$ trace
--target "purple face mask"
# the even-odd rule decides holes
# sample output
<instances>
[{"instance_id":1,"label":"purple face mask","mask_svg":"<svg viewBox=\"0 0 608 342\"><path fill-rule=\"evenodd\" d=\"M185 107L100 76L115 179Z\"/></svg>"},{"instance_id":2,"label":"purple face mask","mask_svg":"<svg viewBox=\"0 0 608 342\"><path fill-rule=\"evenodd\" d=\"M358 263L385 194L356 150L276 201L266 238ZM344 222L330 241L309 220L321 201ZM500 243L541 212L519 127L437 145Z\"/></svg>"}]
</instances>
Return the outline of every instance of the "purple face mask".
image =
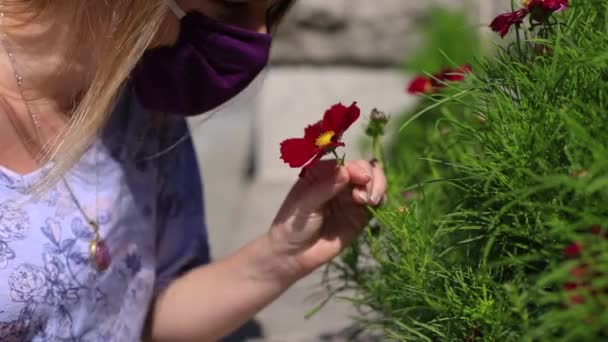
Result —
<instances>
[{"instance_id":1,"label":"purple face mask","mask_svg":"<svg viewBox=\"0 0 608 342\"><path fill-rule=\"evenodd\" d=\"M181 23L180 33L177 41L173 46L157 48L146 52L135 69L132 78L136 94L143 107L152 111L170 114L189 115L201 114L217 107L235 96L246 88L267 65L271 43L271 36L224 24L197 12L184 13L172 0L168 4L180 19Z\"/></svg>"}]
</instances>

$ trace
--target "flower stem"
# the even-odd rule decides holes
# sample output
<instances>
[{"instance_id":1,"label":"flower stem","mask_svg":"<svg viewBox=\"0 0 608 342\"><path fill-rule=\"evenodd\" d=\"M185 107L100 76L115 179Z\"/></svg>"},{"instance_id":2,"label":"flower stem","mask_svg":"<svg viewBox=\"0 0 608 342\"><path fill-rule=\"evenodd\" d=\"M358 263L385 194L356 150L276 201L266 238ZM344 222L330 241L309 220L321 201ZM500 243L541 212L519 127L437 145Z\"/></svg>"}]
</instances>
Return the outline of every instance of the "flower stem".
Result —
<instances>
[{"instance_id":1,"label":"flower stem","mask_svg":"<svg viewBox=\"0 0 608 342\"><path fill-rule=\"evenodd\" d=\"M338 155L335 149L334 149L331 151L334 156L335 156L336 160L337 166L344 166L345 160L345 155L341 157Z\"/></svg>"},{"instance_id":2,"label":"flower stem","mask_svg":"<svg viewBox=\"0 0 608 342\"><path fill-rule=\"evenodd\" d=\"M382 146L380 136L375 136L377 137L373 137L372 142L373 151L374 157L380 167L384 167L384 162Z\"/></svg>"},{"instance_id":3,"label":"flower stem","mask_svg":"<svg viewBox=\"0 0 608 342\"><path fill-rule=\"evenodd\" d=\"M517 25L516 28L516 40L517 48L519 56L521 59L522 63L526 61L525 60L521 45L520 29L521 29L519 25Z\"/></svg>"}]
</instances>

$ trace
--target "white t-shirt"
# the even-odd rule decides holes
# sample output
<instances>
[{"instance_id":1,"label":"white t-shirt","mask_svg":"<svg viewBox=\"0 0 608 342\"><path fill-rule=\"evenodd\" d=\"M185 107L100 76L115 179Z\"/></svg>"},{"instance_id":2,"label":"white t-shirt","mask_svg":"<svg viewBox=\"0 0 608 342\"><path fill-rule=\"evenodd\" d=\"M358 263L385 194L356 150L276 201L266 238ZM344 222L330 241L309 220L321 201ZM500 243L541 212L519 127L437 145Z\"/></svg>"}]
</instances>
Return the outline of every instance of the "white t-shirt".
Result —
<instances>
[{"instance_id":1,"label":"white t-shirt","mask_svg":"<svg viewBox=\"0 0 608 342\"><path fill-rule=\"evenodd\" d=\"M152 115L141 108L129 87L125 86L120 99L101 137L86 153L65 178L89 218L97 217L101 235L109 248L112 261L110 268L104 272L97 272L90 263L88 253L92 232L63 183L59 182L41 197L27 202L26 190L44 175L48 166L29 174L22 176L0 166L0 341L138 341L151 303L155 293L184 271L209 261L199 170L191 141L187 139L166 153L154 158L149 158L182 138L189 131L184 118L171 118L171 129L165 131L156 125Z\"/></svg>"}]
</instances>

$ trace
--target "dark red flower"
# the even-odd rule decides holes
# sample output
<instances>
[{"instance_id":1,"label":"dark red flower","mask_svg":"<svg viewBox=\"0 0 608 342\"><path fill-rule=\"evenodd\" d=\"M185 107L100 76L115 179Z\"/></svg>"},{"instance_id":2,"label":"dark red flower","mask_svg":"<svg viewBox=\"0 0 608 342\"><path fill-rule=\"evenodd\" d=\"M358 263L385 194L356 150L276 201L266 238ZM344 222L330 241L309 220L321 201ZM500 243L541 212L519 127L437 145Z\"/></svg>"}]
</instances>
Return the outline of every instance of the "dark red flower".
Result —
<instances>
[{"instance_id":1,"label":"dark red flower","mask_svg":"<svg viewBox=\"0 0 608 342\"><path fill-rule=\"evenodd\" d=\"M569 298L570 305L571 304L580 304L584 303L584 297L581 295L571 295Z\"/></svg>"},{"instance_id":2,"label":"dark red flower","mask_svg":"<svg viewBox=\"0 0 608 342\"><path fill-rule=\"evenodd\" d=\"M413 94L428 94L434 92L433 81L430 77L418 76L411 81L407 89L408 93Z\"/></svg>"},{"instance_id":3,"label":"dark red flower","mask_svg":"<svg viewBox=\"0 0 608 342\"><path fill-rule=\"evenodd\" d=\"M575 242L564 248L563 252L566 257L575 257L579 256L582 250L582 246L578 243Z\"/></svg>"},{"instance_id":4,"label":"dark red flower","mask_svg":"<svg viewBox=\"0 0 608 342\"><path fill-rule=\"evenodd\" d=\"M326 111L322 120L305 128L304 138L296 138L283 141L280 148L281 154L281 159L291 167L296 168L303 167L301 177L306 169L314 165L325 155L340 146L345 146L341 140L343 133L360 117L360 110L355 101L350 107L346 107L340 103L333 106Z\"/></svg>"},{"instance_id":5,"label":"dark red flower","mask_svg":"<svg viewBox=\"0 0 608 342\"><path fill-rule=\"evenodd\" d=\"M532 11L537 10L541 10L549 14L553 13L557 13L562 11L568 8L569 4L569 0L522 0L522 4L529 10Z\"/></svg>"},{"instance_id":6,"label":"dark red flower","mask_svg":"<svg viewBox=\"0 0 608 342\"><path fill-rule=\"evenodd\" d=\"M502 14L497 16L490 25L491 29L495 32L499 33L502 38L510 31L511 26L523 23L523 19L529 14L531 14L533 20L540 23L546 21L551 14L560 12L568 8L569 4L569 0L522 0L521 2L524 7L516 11Z\"/></svg>"},{"instance_id":7,"label":"dark red flower","mask_svg":"<svg viewBox=\"0 0 608 342\"><path fill-rule=\"evenodd\" d=\"M586 274L587 276L587 268L583 266L579 266L581 267L576 267L570 270L570 274L574 277L577 278L581 278L585 277Z\"/></svg>"},{"instance_id":8,"label":"dark red flower","mask_svg":"<svg viewBox=\"0 0 608 342\"><path fill-rule=\"evenodd\" d=\"M464 80L466 74L472 73L472 66L468 64L465 64L455 69L447 68L443 70L439 73L434 75L434 79L435 78L441 81L445 81L458 82Z\"/></svg>"},{"instance_id":9,"label":"dark red flower","mask_svg":"<svg viewBox=\"0 0 608 342\"><path fill-rule=\"evenodd\" d=\"M564 290L566 291L570 291L574 290L579 286L576 283L572 282L567 282L565 283L564 284Z\"/></svg>"},{"instance_id":10,"label":"dark red flower","mask_svg":"<svg viewBox=\"0 0 608 342\"><path fill-rule=\"evenodd\" d=\"M522 2L526 7L531 14L533 20L540 23L546 21L549 16L554 13L560 12L568 8L568 0L523 0Z\"/></svg>"},{"instance_id":11,"label":"dark red flower","mask_svg":"<svg viewBox=\"0 0 608 342\"><path fill-rule=\"evenodd\" d=\"M469 64L463 64L465 65L461 65L456 71L462 74L468 74L473 72L473 69L471 65Z\"/></svg>"},{"instance_id":12,"label":"dark red flower","mask_svg":"<svg viewBox=\"0 0 608 342\"><path fill-rule=\"evenodd\" d=\"M418 76L411 81L408 87L408 92L411 94L427 94L434 93L445 87L445 82L459 82L464 80L466 74L473 72L470 64L465 64L455 69L451 68L445 68L429 77L423 76Z\"/></svg>"},{"instance_id":13,"label":"dark red flower","mask_svg":"<svg viewBox=\"0 0 608 342\"><path fill-rule=\"evenodd\" d=\"M560 12L568 8L569 6L569 0L545 0L545 5L549 7L554 12Z\"/></svg>"},{"instance_id":14,"label":"dark red flower","mask_svg":"<svg viewBox=\"0 0 608 342\"><path fill-rule=\"evenodd\" d=\"M528 15L529 11L527 8L522 8L522 9L512 12L499 15L494 19L490 25L492 31L499 33L501 37L505 37L509 31L512 25L518 25L522 23L524 18Z\"/></svg>"},{"instance_id":15,"label":"dark red flower","mask_svg":"<svg viewBox=\"0 0 608 342\"><path fill-rule=\"evenodd\" d=\"M595 225L590 228L590 233L594 235L600 235L602 231L602 229L599 225Z\"/></svg>"}]
</instances>

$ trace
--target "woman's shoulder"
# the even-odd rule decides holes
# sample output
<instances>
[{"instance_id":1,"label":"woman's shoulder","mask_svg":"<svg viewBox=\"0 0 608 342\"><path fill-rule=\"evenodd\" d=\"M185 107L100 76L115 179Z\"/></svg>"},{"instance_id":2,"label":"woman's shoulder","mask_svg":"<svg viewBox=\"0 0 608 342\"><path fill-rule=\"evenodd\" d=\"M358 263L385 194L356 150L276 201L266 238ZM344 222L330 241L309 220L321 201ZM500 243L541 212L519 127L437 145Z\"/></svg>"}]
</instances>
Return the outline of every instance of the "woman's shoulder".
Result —
<instances>
[{"instance_id":1,"label":"woman's shoulder","mask_svg":"<svg viewBox=\"0 0 608 342\"><path fill-rule=\"evenodd\" d=\"M192 147L188 125L184 117L151 112L144 108L137 98L131 85L127 82L121 91L117 99L115 107L110 116L102 134L102 142L116 155L124 155L135 156L135 159L142 159L149 160L158 159L162 156L170 156L178 152L190 151Z\"/></svg>"}]
</instances>

